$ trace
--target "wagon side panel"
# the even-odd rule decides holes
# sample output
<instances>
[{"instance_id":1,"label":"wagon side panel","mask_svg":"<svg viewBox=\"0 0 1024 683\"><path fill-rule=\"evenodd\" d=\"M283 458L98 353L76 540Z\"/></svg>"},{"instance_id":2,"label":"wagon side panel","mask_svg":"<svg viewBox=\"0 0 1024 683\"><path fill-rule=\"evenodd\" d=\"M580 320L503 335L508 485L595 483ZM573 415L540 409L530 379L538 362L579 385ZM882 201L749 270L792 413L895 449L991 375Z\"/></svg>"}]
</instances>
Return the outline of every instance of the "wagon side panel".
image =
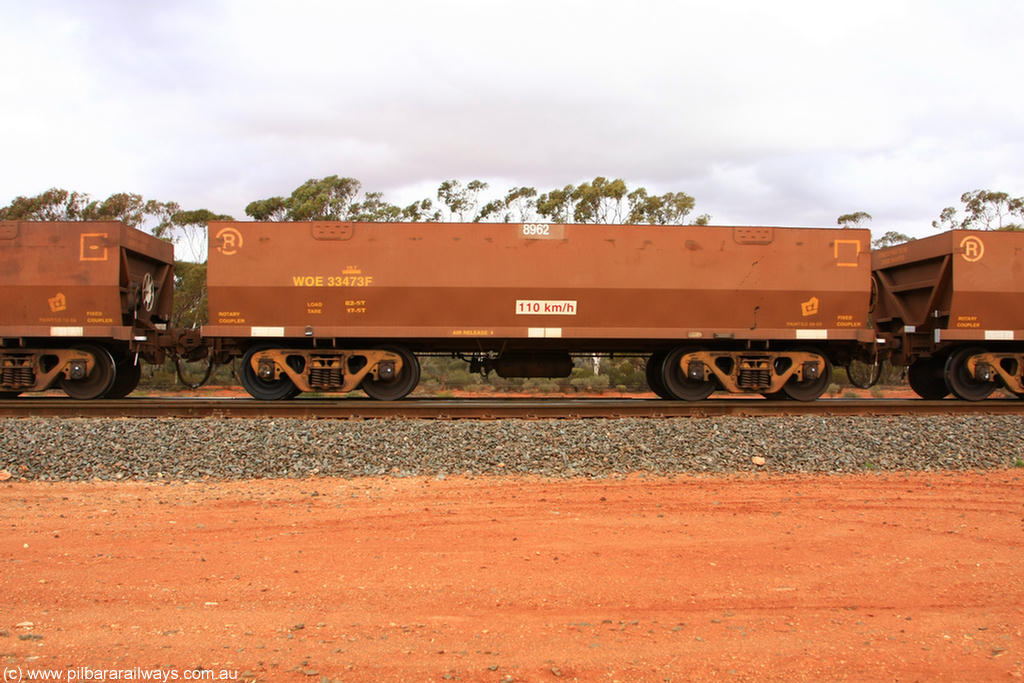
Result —
<instances>
[{"instance_id":1,"label":"wagon side panel","mask_svg":"<svg viewBox=\"0 0 1024 683\"><path fill-rule=\"evenodd\" d=\"M677 339L719 334L742 338L814 338L866 335L870 283L869 232L857 230L692 226L620 226L500 224L246 223L211 223L208 279L211 322L205 332L213 336L349 337L427 340L434 346L541 337L600 340Z\"/></svg>"}]
</instances>

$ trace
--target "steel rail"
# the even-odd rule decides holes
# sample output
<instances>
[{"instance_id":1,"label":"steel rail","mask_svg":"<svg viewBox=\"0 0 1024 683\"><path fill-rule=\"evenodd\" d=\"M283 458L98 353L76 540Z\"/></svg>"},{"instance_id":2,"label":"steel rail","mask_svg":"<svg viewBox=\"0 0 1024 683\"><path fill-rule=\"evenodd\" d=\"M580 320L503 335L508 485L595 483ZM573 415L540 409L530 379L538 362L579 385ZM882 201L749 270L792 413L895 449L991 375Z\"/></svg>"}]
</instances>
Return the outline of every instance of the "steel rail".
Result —
<instances>
[{"instance_id":1,"label":"steel rail","mask_svg":"<svg viewBox=\"0 0 1024 683\"><path fill-rule=\"evenodd\" d=\"M484 419L670 418L732 416L749 417L809 415L840 416L1003 414L1024 415L1024 399L992 399L976 402L954 400L824 399L810 403L756 399L714 399L697 402L666 401L658 399L457 399L426 398L389 402L360 399L310 398L269 402L237 398L132 398L117 400L78 401L59 397L22 398L0 401L0 417L24 418L29 417L96 418L103 417L168 418L263 418L352 419L408 418L415 419Z\"/></svg>"}]
</instances>

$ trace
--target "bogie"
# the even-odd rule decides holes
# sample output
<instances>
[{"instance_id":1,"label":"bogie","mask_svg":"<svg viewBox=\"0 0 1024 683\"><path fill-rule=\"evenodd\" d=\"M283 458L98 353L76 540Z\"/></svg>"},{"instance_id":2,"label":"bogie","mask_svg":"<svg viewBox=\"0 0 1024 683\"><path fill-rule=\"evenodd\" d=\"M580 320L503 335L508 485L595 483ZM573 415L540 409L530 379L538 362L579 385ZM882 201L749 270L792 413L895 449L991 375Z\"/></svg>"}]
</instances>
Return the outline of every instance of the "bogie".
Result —
<instances>
[{"instance_id":1,"label":"bogie","mask_svg":"<svg viewBox=\"0 0 1024 683\"><path fill-rule=\"evenodd\" d=\"M294 397L303 392L332 392L345 393L361 388L372 398L380 400L397 400L407 395L418 385L420 373L418 362L414 354L403 347L385 347L373 349L308 349L284 348L261 343L250 348L243 356L241 374L243 385L250 394L261 400L276 400Z\"/></svg>"},{"instance_id":2,"label":"bogie","mask_svg":"<svg viewBox=\"0 0 1024 683\"><path fill-rule=\"evenodd\" d=\"M665 357L660 378L671 397L683 400L700 400L707 397L718 388L734 393L760 394L772 399L787 398L802 401L810 401L819 398L832 382L832 365L824 353L816 349L804 348L787 351L712 351L695 347L679 346Z\"/></svg>"}]
</instances>

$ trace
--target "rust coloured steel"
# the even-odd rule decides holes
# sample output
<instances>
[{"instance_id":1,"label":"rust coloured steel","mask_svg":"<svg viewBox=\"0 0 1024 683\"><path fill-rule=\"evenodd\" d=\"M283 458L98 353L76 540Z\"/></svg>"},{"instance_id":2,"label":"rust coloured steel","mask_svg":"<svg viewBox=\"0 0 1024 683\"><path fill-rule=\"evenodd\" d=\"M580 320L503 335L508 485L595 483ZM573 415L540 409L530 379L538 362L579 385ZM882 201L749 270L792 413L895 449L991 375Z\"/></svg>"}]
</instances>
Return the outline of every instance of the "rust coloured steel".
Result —
<instances>
[{"instance_id":1,"label":"rust coloured steel","mask_svg":"<svg viewBox=\"0 0 1024 683\"><path fill-rule=\"evenodd\" d=\"M879 291L877 313L879 328L888 331L904 330L908 325L913 333L930 335L939 342L946 340L1010 341L1024 339L1024 233L1014 232L956 230L876 251L872 257Z\"/></svg>"},{"instance_id":2,"label":"rust coloured steel","mask_svg":"<svg viewBox=\"0 0 1024 683\"><path fill-rule=\"evenodd\" d=\"M133 328L150 328L169 319L173 303L173 247L168 243L130 228L119 222L76 222L56 223L0 221L0 338L80 338L127 341L133 339Z\"/></svg>"},{"instance_id":3,"label":"rust coloured steel","mask_svg":"<svg viewBox=\"0 0 1024 683\"><path fill-rule=\"evenodd\" d=\"M781 340L792 342L830 340L873 341L868 322L870 279L870 233L865 230L752 227L513 224L349 223L329 222L285 223L212 222L210 226L208 281L211 323L203 329L206 337L231 339L272 338L296 340L404 340L418 350L498 349L513 345L581 350L648 350L660 341Z\"/></svg>"},{"instance_id":4,"label":"rust coloured steel","mask_svg":"<svg viewBox=\"0 0 1024 683\"><path fill-rule=\"evenodd\" d=\"M167 327L173 306L173 247L168 243L117 222L72 222L56 223L0 221L0 396L14 396L22 392L43 390L58 385L73 398L123 397L133 390L141 377L138 355L157 363L164 359L161 337L167 337Z\"/></svg>"},{"instance_id":5,"label":"rust coloured steel","mask_svg":"<svg viewBox=\"0 0 1024 683\"><path fill-rule=\"evenodd\" d=\"M908 382L922 398L941 398L951 393L965 400L983 400L1001 385L1024 399L1024 245L1024 233L1016 232L956 230L874 252L873 265L878 295L876 310L877 327L894 364L908 366Z\"/></svg>"}]
</instances>

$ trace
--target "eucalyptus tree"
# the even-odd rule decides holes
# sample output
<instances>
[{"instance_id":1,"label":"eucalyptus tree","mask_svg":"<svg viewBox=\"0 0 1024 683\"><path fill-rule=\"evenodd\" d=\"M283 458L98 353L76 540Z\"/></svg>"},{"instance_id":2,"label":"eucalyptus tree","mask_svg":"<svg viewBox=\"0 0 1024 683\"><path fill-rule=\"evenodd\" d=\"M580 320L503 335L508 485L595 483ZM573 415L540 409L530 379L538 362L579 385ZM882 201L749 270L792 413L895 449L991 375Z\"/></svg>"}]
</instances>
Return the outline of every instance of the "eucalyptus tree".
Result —
<instances>
[{"instance_id":1,"label":"eucalyptus tree","mask_svg":"<svg viewBox=\"0 0 1024 683\"><path fill-rule=\"evenodd\" d=\"M572 199L574 203L573 216L576 222L583 223L621 223L623 218L623 201L628 192L626 184L622 179L608 180L604 177L599 176L590 182L585 182L575 188L572 192Z\"/></svg>"},{"instance_id":2,"label":"eucalyptus tree","mask_svg":"<svg viewBox=\"0 0 1024 683\"><path fill-rule=\"evenodd\" d=\"M448 208L450 220L454 220L457 216L459 222L465 222L467 216L474 216L474 212L479 201L479 194L488 187L488 183L478 180L473 180L464 185L459 180L451 179L441 183L437 192L437 197Z\"/></svg>"},{"instance_id":3,"label":"eucalyptus tree","mask_svg":"<svg viewBox=\"0 0 1024 683\"><path fill-rule=\"evenodd\" d=\"M402 220L404 214L401 208L384 200L382 192L366 192L361 202L352 203L348 208L346 219L357 222L398 222Z\"/></svg>"},{"instance_id":4,"label":"eucalyptus tree","mask_svg":"<svg viewBox=\"0 0 1024 683\"><path fill-rule=\"evenodd\" d=\"M863 224L871 221L872 217L869 213L862 211L857 211L852 213L840 215L837 219L837 224L845 228L858 228Z\"/></svg>"},{"instance_id":5,"label":"eucalyptus tree","mask_svg":"<svg viewBox=\"0 0 1024 683\"><path fill-rule=\"evenodd\" d=\"M961 194L961 199L965 212L963 218L959 218L957 209L951 206L943 208L938 219L932 222L932 226L937 229L1020 230L1024 221L1024 197L1012 197L1004 191L975 190ZM1011 218L1016 218L1020 222L1013 222Z\"/></svg>"},{"instance_id":6,"label":"eucalyptus tree","mask_svg":"<svg viewBox=\"0 0 1024 683\"><path fill-rule=\"evenodd\" d=\"M361 183L353 178L333 175L320 179L310 179L295 189L285 202L288 220L297 221L320 220L342 220L346 215L351 204L361 188Z\"/></svg>"},{"instance_id":7,"label":"eucalyptus tree","mask_svg":"<svg viewBox=\"0 0 1024 683\"><path fill-rule=\"evenodd\" d=\"M628 194L629 214L629 222L639 224L676 225L684 223L688 215L695 208L695 199L691 196L684 192L670 192L660 195L649 195L645 188L641 187ZM706 224L710 216L702 215L703 221L697 224Z\"/></svg>"},{"instance_id":8,"label":"eucalyptus tree","mask_svg":"<svg viewBox=\"0 0 1024 683\"><path fill-rule=\"evenodd\" d=\"M288 198L277 196L250 202L245 209L246 214L256 220L278 220L299 221L322 220L341 220L345 218L354 199L361 189L361 183L354 178L333 175L322 178L308 180L293 190Z\"/></svg>"},{"instance_id":9,"label":"eucalyptus tree","mask_svg":"<svg viewBox=\"0 0 1024 683\"><path fill-rule=\"evenodd\" d=\"M245 214L257 221L281 221L286 220L288 210L283 197L277 196L265 199L252 201L245 207Z\"/></svg>"},{"instance_id":10,"label":"eucalyptus tree","mask_svg":"<svg viewBox=\"0 0 1024 683\"><path fill-rule=\"evenodd\" d=\"M574 194L576 189L574 185L570 184L561 189L554 189L537 197L535 204L537 213L542 217L556 223L570 223L574 215L575 203Z\"/></svg>"},{"instance_id":11,"label":"eucalyptus tree","mask_svg":"<svg viewBox=\"0 0 1024 683\"><path fill-rule=\"evenodd\" d=\"M51 188L34 196L16 196L8 206L0 208L0 220L72 221L80 220L85 207L90 201L88 194L73 192L60 188Z\"/></svg>"},{"instance_id":12,"label":"eucalyptus tree","mask_svg":"<svg viewBox=\"0 0 1024 683\"><path fill-rule=\"evenodd\" d=\"M412 222L432 221L436 222L441 220L441 211L435 208L431 199L428 198L414 202L402 209L402 220Z\"/></svg>"},{"instance_id":13,"label":"eucalyptus tree","mask_svg":"<svg viewBox=\"0 0 1024 683\"><path fill-rule=\"evenodd\" d=\"M17 196L8 206L0 208L0 219L13 220L48 221L119 220L131 227L151 231L156 233L170 225L170 217L181 208L177 203L145 200L141 194L124 192L112 194L104 200L93 200L89 194L58 188L51 188L34 196Z\"/></svg>"},{"instance_id":14,"label":"eucalyptus tree","mask_svg":"<svg viewBox=\"0 0 1024 683\"><path fill-rule=\"evenodd\" d=\"M887 231L881 236L872 241L872 247L878 249L906 243L914 240L914 238L897 231Z\"/></svg>"}]
</instances>

